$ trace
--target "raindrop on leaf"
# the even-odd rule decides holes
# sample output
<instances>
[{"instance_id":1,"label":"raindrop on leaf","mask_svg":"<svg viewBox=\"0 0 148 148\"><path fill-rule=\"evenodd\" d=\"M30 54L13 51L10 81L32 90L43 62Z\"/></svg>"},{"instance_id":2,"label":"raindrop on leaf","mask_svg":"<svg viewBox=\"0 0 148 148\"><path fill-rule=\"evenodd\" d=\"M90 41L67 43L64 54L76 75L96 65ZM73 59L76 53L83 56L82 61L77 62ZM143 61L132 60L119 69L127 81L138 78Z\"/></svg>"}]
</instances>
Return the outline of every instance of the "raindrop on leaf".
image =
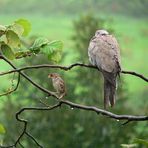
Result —
<instances>
[{"instance_id":1,"label":"raindrop on leaf","mask_svg":"<svg viewBox=\"0 0 148 148\"><path fill-rule=\"evenodd\" d=\"M71 107L71 110L75 109L73 108L75 107Z\"/></svg>"}]
</instances>

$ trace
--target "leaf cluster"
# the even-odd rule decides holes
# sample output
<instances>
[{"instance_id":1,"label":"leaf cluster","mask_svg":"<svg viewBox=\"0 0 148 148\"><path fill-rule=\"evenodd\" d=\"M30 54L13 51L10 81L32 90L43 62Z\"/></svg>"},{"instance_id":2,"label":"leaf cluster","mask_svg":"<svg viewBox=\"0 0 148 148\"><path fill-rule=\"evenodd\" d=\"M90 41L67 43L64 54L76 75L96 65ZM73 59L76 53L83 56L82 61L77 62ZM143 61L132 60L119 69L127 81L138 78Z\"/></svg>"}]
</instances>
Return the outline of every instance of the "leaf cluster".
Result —
<instances>
[{"instance_id":1,"label":"leaf cluster","mask_svg":"<svg viewBox=\"0 0 148 148\"><path fill-rule=\"evenodd\" d=\"M46 38L40 37L36 39L31 47L24 47L23 43L22 41L24 37L28 36L31 30L31 25L29 21L24 19L19 19L15 21L10 25L0 25L0 53L5 56L9 59L11 60L23 58L29 56L31 56L35 54L43 54L47 56L50 61L58 62L61 58L62 51L63 45L62 41L57 40L53 41L50 41Z\"/></svg>"}]
</instances>

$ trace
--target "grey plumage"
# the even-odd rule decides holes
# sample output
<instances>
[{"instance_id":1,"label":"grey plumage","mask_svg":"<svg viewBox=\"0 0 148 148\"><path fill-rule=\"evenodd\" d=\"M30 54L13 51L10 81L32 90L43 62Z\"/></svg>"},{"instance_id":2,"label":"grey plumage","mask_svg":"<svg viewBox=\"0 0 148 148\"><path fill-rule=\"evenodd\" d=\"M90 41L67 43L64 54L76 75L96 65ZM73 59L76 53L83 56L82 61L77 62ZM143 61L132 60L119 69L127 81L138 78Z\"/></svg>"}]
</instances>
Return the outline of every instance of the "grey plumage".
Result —
<instances>
[{"instance_id":1,"label":"grey plumage","mask_svg":"<svg viewBox=\"0 0 148 148\"><path fill-rule=\"evenodd\" d=\"M105 30L97 30L94 37L91 40L88 49L88 54L91 64L97 66L98 68L102 73L104 77L104 108L110 104L112 107L115 103L115 99L116 85L117 74L118 76L121 70L120 65L120 55L119 46L117 41L116 38L111 35Z\"/></svg>"}]
</instances>

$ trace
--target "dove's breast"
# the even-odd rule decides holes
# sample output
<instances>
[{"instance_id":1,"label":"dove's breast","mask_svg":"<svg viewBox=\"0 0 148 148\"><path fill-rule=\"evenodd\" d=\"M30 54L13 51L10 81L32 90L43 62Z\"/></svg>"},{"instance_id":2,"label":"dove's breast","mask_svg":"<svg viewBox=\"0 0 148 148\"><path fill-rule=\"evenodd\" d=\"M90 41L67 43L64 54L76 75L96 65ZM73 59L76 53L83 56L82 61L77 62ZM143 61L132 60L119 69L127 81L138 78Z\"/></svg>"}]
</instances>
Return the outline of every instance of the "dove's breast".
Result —
<instances>
[{"instance_id":1,"label":"dove's breast","mask_svg":"<svg viewBox=\"0 0 148 148\"><path fill-rule=\"evenodd\" d=\"M121 67L119 65L119 52L118 45L116 41L112 36L102 37L93 38L93 40L91 40L89 45L88 52L89 59L91 63L91 64L96 66L101 70L103 70L109 72L115 72L117 71L117 67Z\"/></svg>"}]
</instances>

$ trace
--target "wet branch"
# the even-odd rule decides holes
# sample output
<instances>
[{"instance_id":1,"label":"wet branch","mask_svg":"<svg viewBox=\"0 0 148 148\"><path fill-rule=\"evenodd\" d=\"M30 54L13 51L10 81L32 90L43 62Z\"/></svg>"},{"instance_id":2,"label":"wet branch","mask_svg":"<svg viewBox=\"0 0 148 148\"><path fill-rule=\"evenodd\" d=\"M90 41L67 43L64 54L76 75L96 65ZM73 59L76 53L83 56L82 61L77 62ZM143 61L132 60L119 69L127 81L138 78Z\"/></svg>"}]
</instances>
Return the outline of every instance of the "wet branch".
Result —
<instances>
[{"instance_id":1,"label":"wet branch","mask_svg":"<svg viewBox=\"0 0 148 148\"><path fill-rule=\"evenodd\" d=\"M11 88L11 89L4 93L0 94L0 98L2 96L8 95L17 90L19 86L20 80L20 73L18 73L18 78L17 83L15 87L16 88Z\"/></svg>"},{"instance_id":2,"label":"wet branch","mask_svg":"<svg viewBox=\"0 0 148 148\"><path fill-rule=\"evenodd\" d=\"M28 135L26 136L29 137L33 142L34 140L34 142L38 147L43 148L43 146L41 146L33 136L27 132L27 129L28 121L22 118L20 118L20 114L25 111L31 111L29 110L36 111L47 111L55 109L59 107L60 105L61 107L61 103L60 102L50 107L28 107L20 109L16 114L16 117L17 121L22 123L23 124L23 128L21 133L20 135L14 144L7 146L0 146L0 148L10 148L17 147L18 144L20 144L20 141L24 135Z\"/></svg>"},{"instance_id":3,"label":"wet branch","mask_svg":"<svg viewBox=\"0 0 148 148\"><path fill-rule=\"evenodd\" d=\"M21 133L15 142L15 143L9 146L0 146L2 148L7 148L16 147L17 145L21 145L23 148L23 146L20 142L23 136L25 136L25 135L33 141L38 147L43 148L38 142L27 130L28 121L22 118L20 118L20 115L23 113L21 112L32 111L49 111L57 108L63 106L61 105L65 105L71 108L89 111L97 113L98 115L102 115L119 121L124 121L123 125L124 125L130 122L137 121L144 121L148 120L148 116L132 115L121 115L115 114L111 112L98 108L94 106L90 106L78 104L67 100L57 100L57 98L54 94L54 93L46 89L35 82L27 75L22 71L26 70L44 68L54 68L63 70L67 71L70 70L75 67L80 67L93 68L98 70L97 67L90 65L80 63L76 63L69 66L52 65L44 64L42 65L28 66L20 68L18 68L11 62L6 58L1 55L0 54L0 59L2 59L10 65L10 66L14 69L9 71L0 73L0 76L13 73L18 72L18 79L16 87L10 92L7 92L3 94L0 94L0 96L7 95L17 90L18 87L20 82L20 76L24 77L27 80L34 86L41 91L49 96L53 96L58 102L58 103L52 106L49 106L44 104L45 107L26 107L21 109L16 113L16 117L17 121L23 124L23 128ZM121 71L122 74L129 74L138 77L147 82L148 82L148 78L147 78L144 76L135 72L127 71Z\"/></svg>"},{"instance_id":4,"label":"wet branch","mask_svg":"<svg viewBox=\"0 0 148 148\"><path fill-rule=\"evenodd\" d=\"M6 71L7 72L2 72L1 71L0 76L16 72L20 72L26 70L35 69L46 68L50 68L59 69L67 71L72 69L76 67L83 67L97 69L97 70L99 69L95 66L87 64L79 63L76 63L72 64L68 66L54 65L44 64L40 65L28 66L12 70ZM138 73L131 71L126 71L122 70L121 73L123 74L127 74L135 76L140 78L147 82L148 82L148 78L147 78L144 76Z\"/></svg>"},{"instance_id":5,"label":"wet branch","mask_svg":"<svg viewBox=\"0 0 148 148\"><path fill-rule=\"evenodd\" d=\"M19 74L20 72L20 76L21 75L33 85L40 90L46 93L47 94L49 95L47 96L52 96L57 97L53 94L54 93L42 87L31 79L31 78L24 73L20 71ZM17 69L16 66L15 66L5 57L1 55L0 54L0 58L4 60L6 62L15 70L16 70L17 73Z\"/></svg>"}]
</instances>

